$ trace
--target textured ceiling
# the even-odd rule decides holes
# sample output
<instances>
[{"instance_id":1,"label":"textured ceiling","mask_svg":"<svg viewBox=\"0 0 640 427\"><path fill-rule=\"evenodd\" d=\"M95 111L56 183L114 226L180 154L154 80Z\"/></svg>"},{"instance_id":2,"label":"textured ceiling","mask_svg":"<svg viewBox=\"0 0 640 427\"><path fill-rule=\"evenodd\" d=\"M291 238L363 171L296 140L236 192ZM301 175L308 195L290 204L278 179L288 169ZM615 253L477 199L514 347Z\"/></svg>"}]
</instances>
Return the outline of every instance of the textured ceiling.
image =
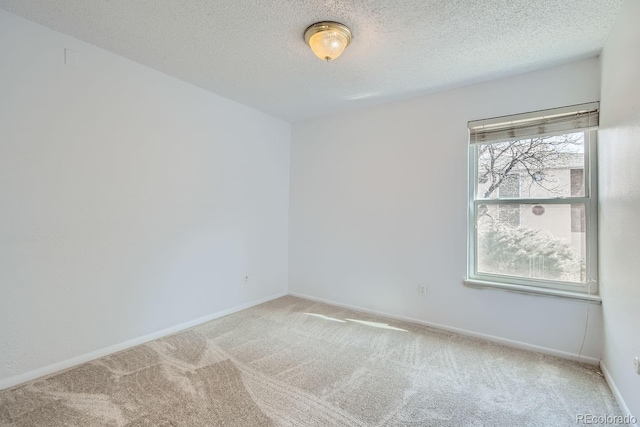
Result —
<instances>
[{"instance_id":1,"label":"textured ceiling","mask_svg":"<svg viewBox=\"0 0 640 427\"><path fill-rule=\"evenodd\" d=\"M244 104L291 121L422 94L484 80L542 68L598 54L623 0L325 0L321 1L285 0L0 0L1 8ZM333 20L349 25L355 38L341 57L330 63L324 63L315 57L303 41L303 32L308 25L321 20Z\"/></svg>"}]
</instances>

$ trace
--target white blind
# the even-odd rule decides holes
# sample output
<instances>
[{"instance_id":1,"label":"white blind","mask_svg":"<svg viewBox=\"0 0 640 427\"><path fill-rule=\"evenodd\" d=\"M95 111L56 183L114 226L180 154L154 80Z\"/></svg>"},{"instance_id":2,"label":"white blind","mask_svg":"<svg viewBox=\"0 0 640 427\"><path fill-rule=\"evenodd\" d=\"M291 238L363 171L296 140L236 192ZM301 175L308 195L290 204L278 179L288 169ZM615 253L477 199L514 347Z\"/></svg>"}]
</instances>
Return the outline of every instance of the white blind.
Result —
<instances>
[{"instance_id":1,"label":"white blind","mask_svg":"<svg viewBox=\"0 0 640 427\"><path fill-rule=\"evenodd\" d=\"M582 130L597 127L599 122L599 102L591 103L515 115L475 121L469 121L470 144L485 144L565 133L575 130Z\"/></svg>"}]
</instances>

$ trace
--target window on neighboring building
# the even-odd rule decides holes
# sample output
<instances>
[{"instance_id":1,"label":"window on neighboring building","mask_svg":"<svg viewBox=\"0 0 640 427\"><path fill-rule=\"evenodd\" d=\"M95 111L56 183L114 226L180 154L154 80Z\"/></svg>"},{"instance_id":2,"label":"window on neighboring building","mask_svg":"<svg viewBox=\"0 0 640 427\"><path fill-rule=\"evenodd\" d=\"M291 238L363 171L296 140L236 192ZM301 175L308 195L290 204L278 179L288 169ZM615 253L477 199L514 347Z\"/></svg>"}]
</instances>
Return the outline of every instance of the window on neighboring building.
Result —
<instances>
[{"instance_id":1,"label":"window on neighboring building","mask_svg":"<svg viewBox=\"0 0 640 427\"><path fill-rule=\"evenodd\" d=\"M497 198L516 198L520 197L520 173L510 173L504 177L504 179L497 189ZM515 227L520 225L520 218L521 216L520 207L516 205L506 204L500 204L495 207L499 221L500 221Z\"/></svg>"},{"instance_id":2,"label":"window on neighboring building","mask_svg":"<svg viewBox=\"0 0 640 427\"><path fill-rule=\"evenodd\" d=\"M593 103L507 117L470 122L470 176L469 281L594 293L597 276L597 199L595 156L598 103Z\"/></svg>"}]
</instances>

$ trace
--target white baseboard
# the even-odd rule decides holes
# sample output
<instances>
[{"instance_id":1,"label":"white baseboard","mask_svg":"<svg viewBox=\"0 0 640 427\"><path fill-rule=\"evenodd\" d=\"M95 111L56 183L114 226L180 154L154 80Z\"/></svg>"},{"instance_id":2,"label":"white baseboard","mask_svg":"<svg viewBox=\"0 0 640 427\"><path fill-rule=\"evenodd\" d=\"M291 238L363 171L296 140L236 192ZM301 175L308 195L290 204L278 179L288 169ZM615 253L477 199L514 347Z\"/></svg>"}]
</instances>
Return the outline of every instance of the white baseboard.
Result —
<instances>
[{"instance_id":1,"label":"white baseboard","mask_svg":"<svg viewBox=\"0 0 640 427\"><path fill-rule=\"evenodd\" d=\"M600 363L599 359L591 357L544 347L513 340L491 335L480 333L436 323L426 321L409 317L401 316L369 309L363 307L340 303L295 292L289 292L289 295L301 298L341 307L353 310L385 317L392 319L418 324L467 336L482 339L511 347L554 356L596 366Z\"/></svg>"},{"instance_id":2,"label":"white baseboard","mask_svg":"<svg viewBox=\"0 0 640 427\"><path fill-rule=\"evenodd\" d=\"M58 372L120 351L125 350L150 341L167 336L200 324L261 304L283 296L287 295L287 292L282 292L243 304L211 314L174 326L143 336L65 360L40 368L4 379L0 380L0 390L16 386L26 382Z\"/></svg>"},{"instance_id":3,"label":"white baseboard","mask_svg":"<svg viewBox=\"0 0 640 427\"><path fill-rule=\"evenodd\" d=\"M604 376L606 381L610 388L623 415L626 416L633 417L628 407L616 385L607 368L604 362L602 360L600 363L600 368ZM630 424L630 426L635 427L639 425L636 423L634 424Z\"/></svg>"}]
</instances>

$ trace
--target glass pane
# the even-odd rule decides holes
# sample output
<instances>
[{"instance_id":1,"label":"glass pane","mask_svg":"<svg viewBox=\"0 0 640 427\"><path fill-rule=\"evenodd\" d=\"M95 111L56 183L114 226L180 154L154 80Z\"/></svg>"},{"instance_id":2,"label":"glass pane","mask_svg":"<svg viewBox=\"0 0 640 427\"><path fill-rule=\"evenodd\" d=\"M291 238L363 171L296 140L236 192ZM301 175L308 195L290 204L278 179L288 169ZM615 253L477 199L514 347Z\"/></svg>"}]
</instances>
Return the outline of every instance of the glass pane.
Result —
<instances>
[{"instance_id":1,"label":"glass pane","mask_svg":"<svg viewBox=\"0 0 640 427\"><path fill-rule=\"evenodd\" d=\"M586 275L585 267L586 253L585 204L557 204L549 205L535 204L492 204L478 206L477 268L479 273L486 273L538 279L584 283Z\"/></svg>"},{"instance_id":2,"label":"glass pane","mask_svg":"<svg viewBox=\"0 0 640 427\"><path fill-rule=\"evenodd\" d=\"M478 147L478 157L477 198L483 199L580 197L584 196L584 155L585 137L583 132L480 145Z\"/></svg>"}]
</instances>

